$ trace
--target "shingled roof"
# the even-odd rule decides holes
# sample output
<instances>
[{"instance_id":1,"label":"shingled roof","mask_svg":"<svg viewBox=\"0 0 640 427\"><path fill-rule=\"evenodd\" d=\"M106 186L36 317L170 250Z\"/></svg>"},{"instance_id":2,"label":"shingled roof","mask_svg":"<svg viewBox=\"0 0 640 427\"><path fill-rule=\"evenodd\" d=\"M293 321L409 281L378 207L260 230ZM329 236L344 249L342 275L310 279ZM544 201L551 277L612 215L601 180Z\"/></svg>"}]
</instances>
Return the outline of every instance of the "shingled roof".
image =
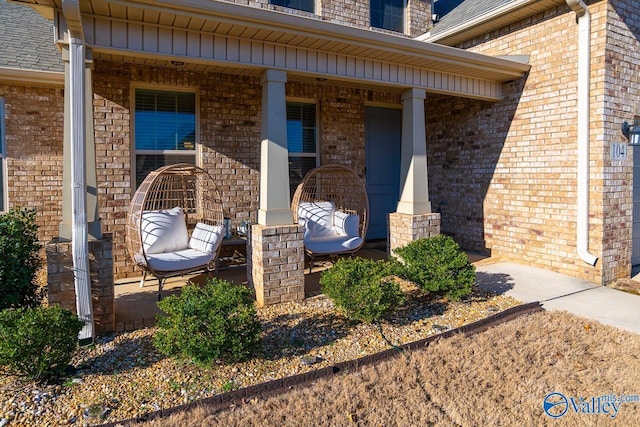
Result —
<instances>
[{"instance_id":1,"label":"shingled roof","mask_svg":"<svg viewBox=\"0 0 640 427\"><path fill-rule=\"evenodd\" d=\"M5 0L0 0L0 53L0 67L14 68L27 70L57 72L64 72L64 67L61 59L61 55L54 43L53 34L53 22L46 19L30 7L14 3L9 3Z\"/></svg>"},{"instance_id":2,"label":"shingled roof","mask_svg":"<svg viewBox=\"0 0 640 427\"><path fill-rule=\"evenodd\" d=\"M514 0L435 0L433 7L433 13L439 15L440 19L434 26L430 35L435 36L455 27L507 4Z\"/></svg>"}]
</instances>

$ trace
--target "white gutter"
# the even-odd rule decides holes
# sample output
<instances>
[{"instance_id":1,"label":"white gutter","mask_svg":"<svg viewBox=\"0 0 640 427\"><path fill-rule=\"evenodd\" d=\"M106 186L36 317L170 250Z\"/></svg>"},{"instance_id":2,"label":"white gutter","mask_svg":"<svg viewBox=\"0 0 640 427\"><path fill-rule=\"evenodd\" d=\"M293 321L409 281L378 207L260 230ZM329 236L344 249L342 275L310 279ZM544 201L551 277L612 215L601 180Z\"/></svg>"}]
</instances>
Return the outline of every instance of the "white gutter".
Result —
<instances>
[{"instance_id":1,"label":"white gutter","mask_svg":"<svg viewBox=\"0 0 640 427\"><path fill-rule=\"evenodd\" d=\"M590 119L589 115L590 85L591 16L588 8L582 0L566 0L567 5L575 12L578 18L579 32L578 59L578 99L577 103L578 111L578 117L577 130L578 134L577 149L577 221L576 230L577 252L580 258L588 264L594 266L599 258L589 252L589 149Z\"/></svg>"},{"instance_id":2,"label":"white gutter","mask_svg":"<svg viewBox=\"0 0 640 427\"><path fill-rule=\"evenodd\" d=\"M94 336L94 330L92 306L88 238L88 225L86 212L85 141L86 132L85 111L85 48L79 4L79 0L62 0L62 7L68 27L69 57L69 87L65 88L70 92L68 113L70 117L68 129L70 133L71 149L71 184L72 228L71 241L77 314L79 318L85 325L80 332L78 337L80 341L92 341Z\"/></svg>"},{"instance_id":3,"label":"white gutter","mask_svg":"<svg viewBox=\"0 0 640 427\"><path fill-rule=\"evenodd\" d=\"M0 67L0 80L16 81L34 83L60 85L64 85L64 73L60 72L43 71L23 69L8 67Z\"/></svg>"}]
</instances>

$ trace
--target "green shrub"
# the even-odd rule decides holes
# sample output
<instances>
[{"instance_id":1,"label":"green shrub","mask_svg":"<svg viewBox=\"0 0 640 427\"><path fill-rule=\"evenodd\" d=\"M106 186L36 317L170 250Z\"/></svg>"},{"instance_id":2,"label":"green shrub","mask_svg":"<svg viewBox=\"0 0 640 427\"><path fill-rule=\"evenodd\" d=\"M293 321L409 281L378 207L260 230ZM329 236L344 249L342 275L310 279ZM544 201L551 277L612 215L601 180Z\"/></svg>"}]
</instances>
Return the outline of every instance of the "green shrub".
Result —
<instances>
[{"instance_id":1,"label":"green shrub","mask_svg":"<svg viewBox=\"0 0 640 427\"><path fill-rule=\"evenodd\" d=\"M457 300L470 293L475 279L475 267L470 264L466 255L452 238L444 235L440 235L432 237L416 240L403 247L398 248L394 251L402 261L394 263L393 272L399 276L415 283L425 291Z\"/></svg>"},{"instance_id":2,"label":"green shrub","mask_svg":"<svg viewBox=\"0 0 640 427\"><path fill-rule=\"evenodd\" d=\"M35 220L36 212L32 209L11 208L7 213L0 215L0 263L0 310L7 308L33 307L39 304L42 297L41 292L34 280L37 271L40 265L39 251L40 247L37 237L37 226Z\"/></svg>"},{"instance_id":3,"label":"green shrub","mask_svg":"<svg viewBox=\"0 0 640 427\"><path fill-rule=\"evenodd\" d=\"M385 262L354 257L339 259L332 268L322 273L320 280L323 293L333 300L335 305L343 310L349 318L369 322L379 321L383 317L393 311L404 299L400 286L389 278L389 269Z\"/></svg>"},{"instance_id":4,"label":"green shrub","mask_svg":"<svg viewBox=\"0 0 640 427\"><path fill-rule=\"evenodd\" d=\"M166 314L157 316L158 329L154 336L154 344L159 351L169 356L193 360L198 363L207 364L217 360L228 363L247 360L260 343L261 326L258 322L250 290L243 286L239 286L213 277L204 287L193 285L186 285L179 296L170 296L157 303Z\"/></svg>"},{"instance_id":5,"label":"green shrub","mask_svg":"<svg viewBox=\"0 0 640 427\"><path fill-rule=\"evenodd\" d=\"M70 361L77 346L78 334L84 324L71 311L55 306L29 308L7 309L0 312L0 367L9 374L37 380L44 380L54 377L63 373Z\"/></svg>"}]
</instances>

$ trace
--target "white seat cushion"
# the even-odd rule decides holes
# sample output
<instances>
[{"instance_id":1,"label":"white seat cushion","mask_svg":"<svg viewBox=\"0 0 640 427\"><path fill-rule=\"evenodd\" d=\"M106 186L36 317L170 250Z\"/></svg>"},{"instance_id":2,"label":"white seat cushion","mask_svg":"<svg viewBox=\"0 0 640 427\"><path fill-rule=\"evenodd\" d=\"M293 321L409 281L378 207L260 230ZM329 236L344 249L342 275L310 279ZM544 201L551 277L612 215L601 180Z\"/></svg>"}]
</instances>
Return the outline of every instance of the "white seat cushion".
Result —
<instances>
[{"instance_id":1,"label":"white seat cushion","mask_svg":"<svg viewBox=\"0 0 640 427\"><path fill-rule=\"evenodd\" d=\"M334 254L353 251L360 247L363 241L361 237L341 236L326 236L320 237L304 238L304 244L307 250L315 254Z\"/></svg>"},{"instance_id":2,"label":"white seat cushion","mask_svg":"<svg viewBox=\"0 0 640 427\"><path fill-rule=\"evenodd\" d=\"M304 225L306 233L314 237L331 236L336 236L336 231L334 225L334 220L335 204L330 201L322 201L320 202L302 202L299 204L298 211L299 224Z\"/></svg>"},{"instance_id":3,"label":"white seat cushion","mask_svg":"<svg viewBox=\"0 0 640 427\"><path fill-rule=\"evenodd\" d=\"M151 254L147 254L147 259L149 267L154 270L167 272L194 269L205 266L214 259L216 253L210 253L204 252L194 249L183 249L185 250L165 253Z\"/></svg>"},{"instance_id":4,"label":"white seat cushion","mask_svg":"<svg viewBox=\"0 0 640 427\"><path fill-rule=\"evenodd\" d=\"M196 249L203 252L210 253L215 253L223 239L225 234L225 227L222 225L214 226L202 223L197 223L193 231L188 244L189 248Z\"/></svg>"},{"instance_id":5,"label":"white seat cushion","mask_svg":"<svg viewBox=\"0 0 640 427\"><path fill-rule=\"evenodd\" d=\"M183 211L179 206L172 209L164 210L146 211L142 213L141 228L141 238L144 250L149 254L156 254L176 251L188 248L189 239Z\"/></svg>"}]
</instances>

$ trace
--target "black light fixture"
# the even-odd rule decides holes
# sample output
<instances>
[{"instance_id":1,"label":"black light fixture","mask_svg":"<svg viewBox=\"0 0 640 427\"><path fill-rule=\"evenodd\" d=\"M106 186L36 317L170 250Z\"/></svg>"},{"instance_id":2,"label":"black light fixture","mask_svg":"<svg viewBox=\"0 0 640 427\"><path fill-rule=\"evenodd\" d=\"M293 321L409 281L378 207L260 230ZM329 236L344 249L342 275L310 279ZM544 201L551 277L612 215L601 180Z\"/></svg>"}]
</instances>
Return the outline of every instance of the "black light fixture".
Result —
<instances>
[{"instance_id":1,"label":"black light fixture","mask_svg":"<svg viewBox=\"0 0 640 427\"><path fill-rule=\"evenodd\" d=\"M640 118L636 117L632 125L625 121L622 125L622 132L629 141L629 145L634 146L640 146Z\"/></svg>"}]
</instances>

